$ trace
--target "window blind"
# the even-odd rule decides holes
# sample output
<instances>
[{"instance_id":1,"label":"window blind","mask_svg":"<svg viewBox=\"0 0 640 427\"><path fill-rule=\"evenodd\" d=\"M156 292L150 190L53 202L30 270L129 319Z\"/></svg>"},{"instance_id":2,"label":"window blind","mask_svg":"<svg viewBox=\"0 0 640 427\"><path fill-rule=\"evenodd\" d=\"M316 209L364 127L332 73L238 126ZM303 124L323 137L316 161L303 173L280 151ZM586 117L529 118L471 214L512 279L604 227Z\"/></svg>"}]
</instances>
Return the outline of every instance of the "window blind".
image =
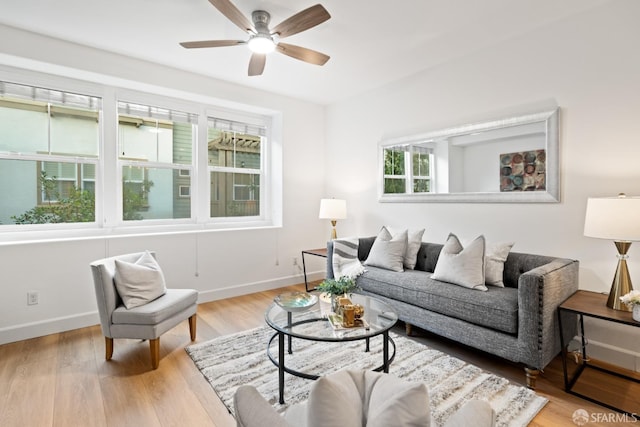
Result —
<instances>
[{"instance_id":1,"label":"window blind","mask_svg":"<svg viewBox=\"0 0 640 427\"><path fill-rule=\"evenodd\" d=\"M266 127L258 125L218 118L214 118L208 117L208 127L225 131L231 131L249 135L266 136Z\"/></svg>"},{"instance_id":2,"label":"window blind","mask_svg":"<svg viewBox=\"0 0 640 427\"><path fill-rule=\"evenodd\" d=\"M44 103L97 111L101 110L101 98L92 96L76 94L74 93L23 85L4 81L0 81L0 97L9 97Z\"/></svg>"},{"instance_id":3,"label":"window blind","mask_svg":"<svg viewBox=\"0 0 640 427\"><path fill-rule=\"evenodd\" d=\"M118 102L118 113L126 115L150 119L184 123L197 124L198 119L198 115L196 114L169 109L125 102Z\"/></svg>"}]
</instances>

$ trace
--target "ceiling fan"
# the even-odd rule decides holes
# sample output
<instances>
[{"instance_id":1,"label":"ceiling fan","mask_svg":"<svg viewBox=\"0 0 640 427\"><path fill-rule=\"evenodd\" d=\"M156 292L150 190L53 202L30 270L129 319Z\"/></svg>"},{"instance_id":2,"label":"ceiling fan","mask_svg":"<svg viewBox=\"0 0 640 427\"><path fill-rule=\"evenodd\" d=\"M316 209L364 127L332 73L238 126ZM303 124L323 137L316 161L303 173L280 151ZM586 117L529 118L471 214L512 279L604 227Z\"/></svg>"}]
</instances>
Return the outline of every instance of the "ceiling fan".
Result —
<instances>
[{"instance_id":1,"label":"ceiling fan","mask_svg":"<svg viewBox=\"0 0 640 427\"><path fill-rule=\"evenodd\" d=\"M234 24L249 34L249 40L211 40L183 42L179 44L187 49L232 46L247 44L252 52L247 75L254 76L263 74L266 61L266 54L275 50L290 57L309 63L317 65L323 65L331 58L327 55L307 48L280 42L280 39L296 34L316 26L328 20L331 16L323 6L319 4L310 7L290 17L269 30L270 14L262 10L252 11L252 23L228 0L208 0L215 7Z\"/></svg>"}]
</instances>

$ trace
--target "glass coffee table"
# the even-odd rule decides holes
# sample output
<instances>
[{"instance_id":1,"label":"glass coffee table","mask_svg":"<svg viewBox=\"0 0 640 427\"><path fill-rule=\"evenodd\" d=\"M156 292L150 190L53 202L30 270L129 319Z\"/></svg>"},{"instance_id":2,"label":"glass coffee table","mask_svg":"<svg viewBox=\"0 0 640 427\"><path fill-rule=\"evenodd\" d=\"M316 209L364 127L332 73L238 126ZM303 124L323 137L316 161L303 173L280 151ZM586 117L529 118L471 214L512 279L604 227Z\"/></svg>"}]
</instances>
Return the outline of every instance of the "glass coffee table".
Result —
<instances>
[{"instance_id":1,"label":"glass coffee table","mask_svg":"<svg viewBox=\"0 0 640 427\"><path fill-rule=\"evenodd\" d=\"M275 302L270 305L265 314L265 319L268 325L276 331L269 341L267 348L267 355L274 365L278 367L279 381L279 403L284 404L284 372L303 378L315 380L319 375L297 371L286 367L285 360L285 353L293 354L292 338L321 342L339 342L365 340L365 352L369 351L369 338L382 335L382 364L373 370L388 373L389 367L395 356L396 349L394 341L389 335L389 330L397 323L398 317L389 305L373 297L356 294L351 294L350 298L353 303L362 305L364 309L363 322L365 326L350 328L334 328L326 316L330 313L330 302L320 301L308 309L301 309L297 307L287 310ZM278 337L278 354L277 359L270 351L272 342ZM389 354L389 343L393 348L392 355Z\"/></svg>"}]
</instances>

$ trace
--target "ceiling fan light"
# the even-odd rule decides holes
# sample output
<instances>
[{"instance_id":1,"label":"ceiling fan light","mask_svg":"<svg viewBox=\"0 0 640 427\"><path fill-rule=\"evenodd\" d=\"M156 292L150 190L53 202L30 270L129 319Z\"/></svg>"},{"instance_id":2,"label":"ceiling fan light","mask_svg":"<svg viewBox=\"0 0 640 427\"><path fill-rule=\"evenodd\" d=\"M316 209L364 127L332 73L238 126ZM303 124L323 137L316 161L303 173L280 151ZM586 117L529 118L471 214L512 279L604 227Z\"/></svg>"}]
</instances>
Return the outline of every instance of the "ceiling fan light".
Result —
<instances>
[{"instance_id":1,"label":"ceiling fan light","mask_svg":"<svg viewBox=\"0 0 640 427\"><path fill-rule=\"evenodd\" d=\"M248 46L251 51L255 53L266 54L274 51L276 45L272 38L268 36L258 34L250 38L248 42Z\"/></svg>"}]
</instances>

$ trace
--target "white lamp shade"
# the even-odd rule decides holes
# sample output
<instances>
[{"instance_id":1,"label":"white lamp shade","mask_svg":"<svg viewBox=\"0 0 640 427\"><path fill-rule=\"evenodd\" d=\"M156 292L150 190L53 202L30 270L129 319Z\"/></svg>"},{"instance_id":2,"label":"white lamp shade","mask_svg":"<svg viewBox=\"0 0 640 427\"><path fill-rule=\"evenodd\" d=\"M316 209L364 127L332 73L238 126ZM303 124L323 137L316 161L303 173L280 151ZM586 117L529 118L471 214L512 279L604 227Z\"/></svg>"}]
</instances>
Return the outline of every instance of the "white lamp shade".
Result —
<instances>
[{"instance_id":1,"label":"white lamp shade","mask_svg":"<svg viewBox=\"0 0 640 427\"><path fill-rule=\"evenodd\" d=\"M588 237L607 239L615 241L640 241L640 197L633 197L620 196L616 197L596 198L589 198L587 202L584 230L584 235Z\"/></svg>"},{"instance_id":2,"label":"white lamp shade","mask_svg":"<svg viewBox=\"0 0 640 427\"><path fill-rule=\"evenodd\" d=\"M322 219L326 219L335 220L348 218L347 217L346 201L338 199L321 199L320 205L319 218Z\"/></svg>"}]
</instances>

